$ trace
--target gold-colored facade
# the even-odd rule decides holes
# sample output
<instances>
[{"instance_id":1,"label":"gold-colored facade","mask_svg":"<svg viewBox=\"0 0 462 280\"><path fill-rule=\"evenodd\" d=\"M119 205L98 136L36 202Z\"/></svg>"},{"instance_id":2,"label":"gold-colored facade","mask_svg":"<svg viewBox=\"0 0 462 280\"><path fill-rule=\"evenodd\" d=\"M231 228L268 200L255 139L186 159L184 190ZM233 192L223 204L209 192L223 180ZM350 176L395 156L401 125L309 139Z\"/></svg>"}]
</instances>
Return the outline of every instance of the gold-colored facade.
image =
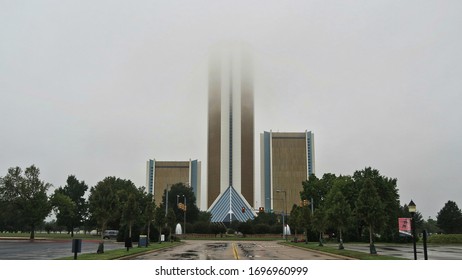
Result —
<instances>
[{"instance_id":1,"label":"gold-colored facade","mask_svg":"<svg viewBox=\"0 0 462 280\"><path fill-rule=\"evenodd\" d=\"M207 197L207 207L208 209L211 205L220 194L220 181L221 159L221 93L220 95L221 87L221 81L220 77L221 75L220 66L216 61L212 60L209 66L209 83L208 106L208 122L207 155L207 184L208 188Z\"/></svg>"},{"instance_id":2,"label":"gold-colored facade","mask_svg":"<svg viewBox=\"0 0 462 280\"><path fill-rule=\"evenodd\" d=\"M252 77L248 67L243 67L242 71L243 73L241 80L241 155L241 193L250 205L254 205L254 126L254 101ZM248 61L250 59L243 58Z\"/></svg>"},{"instance_id":3,"label":"gold-colored facade","mask_svg":"<svg viewBox=\"0 0 462 280\"><path fill-rule=\"evenodd\" d=\"M189 169L190 165L190 161L156 161L155 165L154 188L154 198L157 205L159 205L162 201L162 197L168 185L169 186L178 183L189 183L189 177L190 171Z\"/></svg>"},{"instance_id":4,"label":"gold-colored facade","mask_svg":"<svg viewBox=\"0 0 462 280\"><path fill-rule=\"evenodd\" d=\"M207 208L211 206L218 196L231 185L240 192L250 205L254 205L254 103L252 78L250 72L250 59L242 52L237 55L231 50L212 55L209 66L208 114L207 171Z\"/></svg>"},{"instance_id":5,"label":"gold-colored facade","mask_svg":"<svg viewBox=\"0 0 462 280\"><path fill-rule=\"evenodd\" d=\"M272 142L272 169L273 191L272 195L273 199L273 210L276 212L281 212L290 213L293 204L299 204L300 200L300 192L303 188L301 183L307 179L307 175L306 140L305 133L273 133ZM284 200L287 199L285 206L284 204ZM282 190L279 192L276 190Z\"/></svg>"},{"instance_id":6,"label":"gold-colored facade","mask_svg":"<svg viewBox=\"0 0 462 280\"><path fill-rule=\"evenodd\" d=\"M314 174L314 134L309 130L304 132L265 132L261 134L261 172L262 194L261 201L266 210L278 213L290 213L294 204L300 205L300 193L303 189L302 183L308 179L310 174Z\"/></svg>"}]
</instances>

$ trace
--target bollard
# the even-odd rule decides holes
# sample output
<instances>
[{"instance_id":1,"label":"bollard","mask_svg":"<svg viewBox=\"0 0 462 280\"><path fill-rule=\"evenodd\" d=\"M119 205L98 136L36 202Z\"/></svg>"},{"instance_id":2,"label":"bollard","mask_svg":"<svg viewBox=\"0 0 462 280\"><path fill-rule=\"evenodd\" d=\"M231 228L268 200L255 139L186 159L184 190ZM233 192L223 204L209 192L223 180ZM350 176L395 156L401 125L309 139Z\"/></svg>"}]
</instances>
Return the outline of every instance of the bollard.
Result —
<instances>
[{"instance_id":1,"label":"bollard","mask_svg":"<svg viewBox=\"0 0 462 280\"><path fill-rule=\"evenodd\" d=\"M83 239L73 239L72 242L72 253L74 253L74 260L78 259L77 258L77 253L79 253L81 252L82 240Z\"/></svg>"},{"instance_id":2,"label":"bollard","mask_svg":"<svg viewBox=\"0 0 462 280\"><path fill-rule=\"evenodd\" d=\"M425 230L423 230L423 239L424 255L424 260L428 260L427 247L427 231Z\"/></svg>"},{"instance_id":3,"label":"bollard","mask_svg":"<svg viewBox=\"0 0 462 280\"><path fill-rule=\"evenodd\" d=\"M97 250L97 254L101 254L104 253L104 240L103 242L99 242Z\"/></svg>"},{"instance_id":4,"label":"bollard","mask_svg":"<svg viewBox=\"0 0 462 280\"><path fill-rule=\"evenodd\" d=\"M127 237L125 240L125 246L127 251L129 251L129 248L132 248L132 239L131 237Z\"/></svg>"}]
</instances>

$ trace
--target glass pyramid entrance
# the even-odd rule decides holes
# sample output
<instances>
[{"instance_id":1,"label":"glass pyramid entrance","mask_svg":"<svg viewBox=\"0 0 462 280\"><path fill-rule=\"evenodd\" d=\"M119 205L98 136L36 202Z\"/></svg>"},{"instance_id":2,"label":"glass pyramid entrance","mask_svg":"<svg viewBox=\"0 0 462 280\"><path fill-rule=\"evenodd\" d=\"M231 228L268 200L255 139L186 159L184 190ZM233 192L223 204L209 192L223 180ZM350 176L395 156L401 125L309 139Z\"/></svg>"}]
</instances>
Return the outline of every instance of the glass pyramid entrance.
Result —
<instances>
[{"instance_id":1,"label":"glass pyramid entrance","mask_svg":"<svg viewBox=\"0 0 462 280\"><path fill-rule=\"evenodd\" d=\"M229 223L235 220L242 222L244 222L250 219L254 219L256 215L249 203L245 199L242 195L235 190L231 185L228 189L219 196L211 206L208 211L212 214L211 221L214 222L218 222Z\"/></svg>"}]
</instances>

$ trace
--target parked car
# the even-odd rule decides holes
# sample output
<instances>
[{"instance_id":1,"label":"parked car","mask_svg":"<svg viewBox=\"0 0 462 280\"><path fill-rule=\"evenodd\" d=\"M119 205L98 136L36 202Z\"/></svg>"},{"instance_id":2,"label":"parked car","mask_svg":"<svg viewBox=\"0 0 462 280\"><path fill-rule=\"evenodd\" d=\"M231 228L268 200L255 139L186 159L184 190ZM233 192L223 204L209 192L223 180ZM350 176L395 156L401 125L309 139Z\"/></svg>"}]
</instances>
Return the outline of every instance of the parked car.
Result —
<instances>
[{"instance_id":1,"label":"parked car","mask_svg":"<svg viewBox=\"0 0 462 280\"><path fill-rule=\"evenodd\" d=\"M117 230L105 230L103 235L103 239L116 239L119 231Z\"/></svg>"}]
</instances>

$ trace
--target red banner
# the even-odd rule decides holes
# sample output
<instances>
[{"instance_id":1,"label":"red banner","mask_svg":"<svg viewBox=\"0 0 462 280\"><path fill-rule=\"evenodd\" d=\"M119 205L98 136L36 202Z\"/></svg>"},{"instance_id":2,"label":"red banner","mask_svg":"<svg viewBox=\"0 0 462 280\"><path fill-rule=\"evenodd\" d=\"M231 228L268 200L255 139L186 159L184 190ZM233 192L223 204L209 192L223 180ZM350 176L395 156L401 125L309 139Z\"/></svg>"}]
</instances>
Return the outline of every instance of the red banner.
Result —
<instances>
[{"instance_id":1,"label":"red banner","mask_svg":"<svg viewBox=\"0 0 462 280\"><path fill-rule=\"evenodd\" d=\"M400 235L405 235L410 236L411 234L411 218L398 218L399 222L399 231Z\"/></svg>"}]
</instances>

